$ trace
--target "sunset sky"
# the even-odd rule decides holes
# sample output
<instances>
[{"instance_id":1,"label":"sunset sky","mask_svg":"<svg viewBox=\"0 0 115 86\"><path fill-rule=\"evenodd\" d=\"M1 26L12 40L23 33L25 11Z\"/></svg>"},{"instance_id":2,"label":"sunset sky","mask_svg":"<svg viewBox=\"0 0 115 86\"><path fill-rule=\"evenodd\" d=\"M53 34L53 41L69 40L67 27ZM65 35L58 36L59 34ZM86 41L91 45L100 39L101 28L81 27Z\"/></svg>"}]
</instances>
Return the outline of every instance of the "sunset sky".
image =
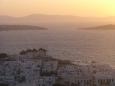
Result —
<instances>
[{"instance_id":1,"label":"sunset sky","mask_svg":"<svg viewBox=\"0 0 115 86\"><path fill-rule=\"evenodd\" d=\"M115 0L0 0L0 15L18 16L23 16L33 14L48 14L55 15L53 14L58 15L68 15L85 16L91 16L100 17L111 16L115 16Z\"/></svg>"}]
</instances>

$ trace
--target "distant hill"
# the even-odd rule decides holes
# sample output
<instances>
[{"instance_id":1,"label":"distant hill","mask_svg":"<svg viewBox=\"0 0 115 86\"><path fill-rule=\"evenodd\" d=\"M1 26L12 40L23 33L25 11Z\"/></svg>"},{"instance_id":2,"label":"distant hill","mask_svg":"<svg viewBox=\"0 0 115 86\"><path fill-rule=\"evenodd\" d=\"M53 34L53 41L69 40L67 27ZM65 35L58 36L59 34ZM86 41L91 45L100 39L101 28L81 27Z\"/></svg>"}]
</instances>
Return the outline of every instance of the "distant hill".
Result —
<instances>
[{"instance_id":1,"label":"distant hill","mask_svg":"<svg viewBox=\"0 0 115 86\"><path fill-rule=\"evenodd\" d=\"M55 29L56 27L57 29L62 28L60 29L64 28L66 29L67 28L78 28L91 27L99 25L102 25L107 24L113 22L115 23L115 17L106 17L102 18L96 17L82 17L78 16L64 15L53 15L37 14L31 14L33 15L22 16L24 17L19 17L3 16L5 15L1 16L0 17L0 25L24 25L22 24L27 25L25 24L29 25L33 25L38 26L38 25L43 26L49 28Z\"/></svg>"},{"instance_id":2,"label":"distant hill","mask_svg":"<svg viewBox=\"0 0 115 86\"><path fill-rule=\"evenodd\" d=\"M85 28L81 28L84 30L115 30L115 25L111 24L106 24L108 25L105 25L93 27Z\"/></svg>"},{"instance_id":3,"label":"distant hill","mask_svg":"<svg viewBox=\"0 0 115 86\"><path fill-rule=\"evenodd\" d=\"M47 30L47 28L40 27L38 26L26 25L0 25L0 31L4 31L17 30Z\"/></svg>"}]
</instances>

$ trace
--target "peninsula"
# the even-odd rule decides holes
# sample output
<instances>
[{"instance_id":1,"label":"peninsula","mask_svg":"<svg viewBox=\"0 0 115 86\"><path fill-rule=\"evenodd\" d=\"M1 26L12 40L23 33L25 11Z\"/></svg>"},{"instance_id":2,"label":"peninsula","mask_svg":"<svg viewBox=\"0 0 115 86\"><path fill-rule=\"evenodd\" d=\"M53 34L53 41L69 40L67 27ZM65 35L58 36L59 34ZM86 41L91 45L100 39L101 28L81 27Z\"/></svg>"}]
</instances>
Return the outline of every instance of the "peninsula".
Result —
<instances>
[{"instance_id":1,"label":"peninsula","mask_svg":"<svg viewBox=\"0 0 115 86\"><path fill-rule=\"evenodd\" d=\"M83 30L115 30L115 25L111 24L106 24L108 25L103 25L94 27L84 28L81 29Z\"/></svg>"},{"instance_id":2,"label":"peninsula","mask_svg":"<svg viewBox=\"0 0 115 86\"><path fill-rule=\"evenodd\" d=\"M26 25L0 25L0 31L5 31L18 30L47 30L47 28L42 27L38 26Z\"/></svg>"}]
</instances>

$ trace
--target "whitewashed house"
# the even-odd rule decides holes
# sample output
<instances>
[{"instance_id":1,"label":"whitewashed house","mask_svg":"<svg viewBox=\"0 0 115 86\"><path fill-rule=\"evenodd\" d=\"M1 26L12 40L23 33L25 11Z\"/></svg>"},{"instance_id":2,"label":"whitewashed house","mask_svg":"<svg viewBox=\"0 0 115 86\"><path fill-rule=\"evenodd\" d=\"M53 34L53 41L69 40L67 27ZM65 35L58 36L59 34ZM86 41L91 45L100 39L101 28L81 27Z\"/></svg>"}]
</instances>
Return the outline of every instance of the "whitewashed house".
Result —
<instances>
[{"instance_id":1,"label":"whitewashed house","mask_svg":"<svg viewBox=\"0 0 115 86\"><path fill-rule=\"evenodd\" d=\"M46 76L48 77L44 76L43 77L39 77L41 78L36 81L36 86L53 86L54 85L56 81L56 77L54 76Z\"/></svg>"}]
</instances>

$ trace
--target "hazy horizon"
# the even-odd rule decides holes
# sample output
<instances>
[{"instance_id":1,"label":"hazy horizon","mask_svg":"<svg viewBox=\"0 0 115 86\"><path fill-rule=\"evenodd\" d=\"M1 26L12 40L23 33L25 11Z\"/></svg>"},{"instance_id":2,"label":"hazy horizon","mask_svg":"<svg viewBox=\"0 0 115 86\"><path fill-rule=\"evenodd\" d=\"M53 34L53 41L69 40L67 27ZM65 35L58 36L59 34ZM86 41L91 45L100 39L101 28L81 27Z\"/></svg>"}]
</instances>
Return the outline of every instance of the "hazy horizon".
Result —
<instances>
[{"instance_id":1,"label":"hazy horizon","mask_svg":"<svg viewBox=\"0 0 115 86\"><path fill-rule=\"evenodd\" d=\"M38 14L55 15L70 15L74 16L89 17L104 17L115 16L115 11L114 13L115 5L114 6L115 1L113 0L62 0L64 1L60 0L22 0L24 1L18 0L20 1L16 0L0 0L0 15L5 15L18 17L34 14Z\"/></svg>"},{"instance_id":2,"label":"hazy horizon","mask_svg":"<svg viewBox=\"0 0 115 86\"><path fill-rule=\"evenodd\" d=\"M30 12L30 14L18 16L12 15L0 15L1 16L6 16L18 18L19 17L20 18L21 17L34 16L68 16L75 17L88 18L110 18L115 17L115 16L87 16L75 15L63 14L56 14L58 15L54 14L47 14L43 13L45 14L39 13L33 13L31 14Z\"/></svg>"}]
</instances>

